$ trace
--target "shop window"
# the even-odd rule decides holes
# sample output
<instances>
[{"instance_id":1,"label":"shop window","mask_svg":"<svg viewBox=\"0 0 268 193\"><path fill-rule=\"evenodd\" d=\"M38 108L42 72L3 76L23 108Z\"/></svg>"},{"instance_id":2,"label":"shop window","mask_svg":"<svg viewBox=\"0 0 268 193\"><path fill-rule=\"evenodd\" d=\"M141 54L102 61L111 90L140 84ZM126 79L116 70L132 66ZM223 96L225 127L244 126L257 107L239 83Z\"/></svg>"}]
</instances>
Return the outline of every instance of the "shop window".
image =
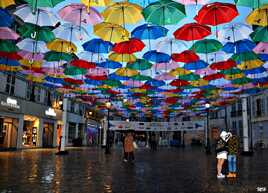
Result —
<instances>
[{"instance_id":1,"label":"shop window","mask_svg":"<svg viewBox=\"0 0 268 193\"><path fill-rule=\"evenodd\" d=\"M24 116L24 122L23 133L22 142L23 146L28 147L32 147L37 146L38 137L39 123L39 119L38 119L35 117L30 116L26 115L28 116Z\"/></svg>"},{"instance_id":2,"label":"shop window","mask_svg":"<svg viewBox=\"0 0 268 193\"><path fill-rule=\"evenodd\" d=\"M68 133L68 143L72 143L73 139L75 139L76 127L76 123L69 122Z\"/></svg>"},{"instance_id":3,"label":"shop window","mask_svg":"<svg viewBox=\"0 0 268 193\"><path fill-rule=\"evenodd\" d=\"M15 86L15 80L16 80L15 76L11 75L7 75L6 83L5 92L11 96L15 95L14 94Z\"/></svg>"}]
</instances>

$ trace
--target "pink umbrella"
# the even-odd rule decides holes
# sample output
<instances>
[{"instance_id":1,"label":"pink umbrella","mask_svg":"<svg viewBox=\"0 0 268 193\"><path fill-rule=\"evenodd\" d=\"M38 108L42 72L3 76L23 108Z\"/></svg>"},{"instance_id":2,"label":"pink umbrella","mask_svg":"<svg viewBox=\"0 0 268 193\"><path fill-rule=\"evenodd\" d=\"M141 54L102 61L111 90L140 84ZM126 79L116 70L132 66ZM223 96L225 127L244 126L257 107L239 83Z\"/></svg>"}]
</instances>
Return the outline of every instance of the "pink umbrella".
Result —
<instances>
[{"instance_id":1,"label":"pink umbrella","mask_svg":"<svg viewBox=\"0 0 268 193\"><path fill-rule=\"evenodd\" d=\"M18 34L11 29L7 27L0 27L0 39L16 40L20 37Z\"/></svg>"},{"instance_id":2,"label":"pink umbrella","mask_svg":"<svg viewBox=\"0 0 268 193\"><path fill-rule=\"evenodd\" d=\"M19 55L25 59L30 60L42 61L44 57L45 56L41 53L34 53L23 50L22 50L18 52Z\"/></svg>"},{"instance_id":3,"label":"pink umbrella","mask_svg":"<svg viewBox=\"0 0 268 193\"><path fill-rule=\"evenodd\" d=\"M37 73L31 70L22 70L21 73L34 76L35 77L39 77L39 78L44 76L45 75L41 73Z\"/></svg>"},{"instance_id":4,"label":"pink umbrella","mask_svg":"<svg viewBox=\"0 0 268 193\"><path fill-rule=\"evenodd\" d=\"M203 76L214 74L218 72L214 70L213 70L208 67L207 68L201 69L195 71L195 74L201 75L205 75Z\"/></svg>"},{"instance_id":5,"label":"pink umbrella","mask_svg":"<svg viewBox=\"0 0 268 193\"><path fill-rule=\"evenodd\" d=\"M143 85L143 82L134 80L129 80L124 82L123 81L123 85L129 86L132 87L139 87Z\"/></svg>"},{"instance_id":6,"label":"pink umbrella","mask_svg":"<svg viewBox=\"0 0 268 193\"><path fill-rule=\"evenodd\" d=\"M179 63L175 62L176 61L172 61L168 63L156 63L154 66L155 71L157 72L159 70L170 70L175 69L179 67L180 67Z\"/></svg>"},{"instance_id":7,"label":"pink umbrella","mask_svg":"<svg viewBox=\"0 0 268 193\"><path fill-rule=\"evenodd\" d=\"M155 78L155 79L160 80L174 80L176 77L173 76L168 73L162 73L164 74L157 75Z\"/></svg>"},{"instance_id":8,"label":"pink umbrella","mask_svg":"<svg viewBox=\"0 0 268 193\"><path fill-rule=\"evenodd\" d=\"M256 47L253 49L254 52L258 54L268 54L268 42L262 42L258 43Z\"/></svg>"},{"instance_id":9,"label":"pink umbrella","mask_svg":"<svg viewBox=\"0 0 268 193\"><path fill-rule=\"evenodd\" d=\"M94 68L88 69L88 71L87 75L91 75L95 76L100 75L98 76L104 75L108 75L108 69L99 67Z\"/></svg>"},{"instance_id":10,"label":"pink umbrella","mask_svg":"<svg viewBox=\"0 0 268 193\"><path fill-rule=\"evenodd\" d=\"M88 9L85 5L76 3L72 4L71 4L64 7L59 11L59 15L63 20L73 23L73 24L81 26L81 24L85 24L87 25L89 24L94 25L98 23L102 22L102 17L98 11L95 8L91 7Z\"/></svg>"}]
</instances>

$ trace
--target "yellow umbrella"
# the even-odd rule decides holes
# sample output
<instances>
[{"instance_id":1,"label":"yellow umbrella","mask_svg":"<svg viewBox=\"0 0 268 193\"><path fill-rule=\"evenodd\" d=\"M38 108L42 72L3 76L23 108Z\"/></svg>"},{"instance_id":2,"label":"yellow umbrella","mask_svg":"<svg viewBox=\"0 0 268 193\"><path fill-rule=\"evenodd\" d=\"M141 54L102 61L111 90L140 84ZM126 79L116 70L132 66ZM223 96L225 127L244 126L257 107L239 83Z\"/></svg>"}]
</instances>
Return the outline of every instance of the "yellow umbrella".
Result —
<instances>
[{"instance_id":1,"label":"yellow umbrella","mask_svg":"<svg viewBox=\"0 0 268 193\"><path fill-rule=\"evenodd\" d=\"M30 74L28 75L27 75L26 79L30 81L32 81L38 83L42 83L44 81L44 77L43 76L39 77L34 76Z\"/></svg>"},{"instance_id":2,"label":"yellow umbrella","mask_svg":"<svg viewBox=\"0 0 268 193\"><path fill-rule=\"evenodd\" d=\"M111 4L112 1L110 0L81 0L81 4L82 2L85 6L89 7L94 6L106 6L110 4Z\"/></svg>"},{"instance_id":3,"label":"yellow umbrella","mask_svg":"<svg viewBox=\"0 0 268 193\"><path fill-rule=\"evenodd\" d=\"M192 72L183 68L177 67L179 68L173 69L169 72L170 75L175 76L179 76L186 75L191 73Z\"/></svg>"},{"instance_id":4,"label":"yellow umbrella","mask_svg":"<svg viewBox=\"0 0 268 193\"><path fill-rule=\"evenodd\" d=\"M129 33L126 29L119 25L111 23L105 22L104 22L94 25L93 29L94 33L102 39L106 41L114 42L116 43L129 40Z\"/></svg>"},{"instance_id":5,"label":"yellow umbrella","mask_svg":"<svg viewBox=\"0 0 268 193\"><path fill-rule=\"evenodd\" d=\"M129 1L125 1L121 2L117 2L108 7L102 12L102 16L104 17L104 21L117 24L122 25L125 27L125 24L133 24L137 23L141 20L143 19L142 11L142 7L136 4L128 2Z\"/></svg>"},{"instance_id":6,"label":"yellow umbrella","mask_svg":"<svg viewBox=\"0 0 268 193\"><path fill-rule=\"evenodd\" d=\"M257 9L256 9L249 14L246 19L246 22L251 25L266 26L268 25L268 5L265 5L261 7Z\"/></svg>"},{"instance_id":7,"label":"yellow umbrella","mask_svg":"<svg viewBox=\"0 0 268 193\"><path fill-rule=\"evenodd\" d=\"M23 70L21 66L9 66L2 64L0 64L0 71L8 71L17 72Z\"/></svg>"},{"instance_id":8,"label":"yellow umbrella","mask_svg":"<svg viewBox=\"0 0 268 193\"><path fill-rule=\"evenodd\" d=\"M11 5L14 5L15 4L14 0L1 0L0 2L0 6L1 8L5 8Z\"/></svg>"},{"instance_id":9,"label":"yellow umbrella","mask_svg":"<svg viewBox=\"0 0 268 193\"><path fill-rule=\"evenodd\" d=\"M238 65L237 66L238 68L242 70L246 70L260 67L261 66L265 63L264 62L258 59L256 60L251 60L242 62Z\"/></svg>"},{"instance_id":10,"label":"yellow umbrella","mask_svg":"<svg viewBox=\"0 0 268 193\"><path fill-rule=\"evenodd\" d=\"M27 67L34 68L41 68L43 62L41 61L37 61L33 60L21 59L23 60L19 60L20 64Z\"/></svg>"},{"instance_id":11,"label":"yellow umbrella","mask_svg":"<svg viewBox=\"0 0 268 193\"><path fill-rule=\"evenodd\" d=\"M108 85L101 85L96 88L108 89L112 89L112 87Z\"/></svg>"},{"instance_id":12,"label":"yellow umbrella","mask_svg":"<svg viewBox=\"0 0 268 193\"><path fill-rule=\"evenodd\" d=\"M167 97L178 97L180 95L178 94L167 92L162 92L161 94L165 95Z\"/></svg>"},{"instance_id":13,"label":"yellow umbrella","mask_svg":"<svg viewBox=\"0 0 268 193\"><path fill-rule=\"evenodd\" d=\"M48 43L47 44L47 48L53 51L68 53L75 53L77 51L77 47L71 42L64 40L60 39L56 39Z\"/></svg>"},{"instance_id":14,"label":"yellow umbrella","mask_svg":"<svg viewBox=\"0 0 268 193\"><path fill-rule=\"evenodd\" d=\"M137 93L145 93L146 91L146 89L134 88L129 90L132 92Z\"/></svg>"},{"instance_id":15,"label":"yellow umbrella","mask_svg":"<svg viewBox=\"0 0 268 193\"><path fill-rule=\"evenodd\" d=\"M203 79L198 79L200 80L192 81L190 82L192 86L197 86L195 87L204 86L208 85L208 81L207 81Z\"/></svg>"},{"instance_id":16,"label":"yellow umbrella","mask_svg":"<svg viewBox=\"0 0 268 193\"><path fill-rule=\"evenodd\" d=\"M244 74L242 73L238 73L240 74L225 75L225 77L223 77L227 80L232 80L244 77Z\"/></svg>"},{"instance_id":17,"label":"yellow umbrella","mask_svg":"<svg viewBox=\"0 0 268 193\"><path fill-rule=\"evenodd\" d=\"M139 74L140 73L136 70L134 70L126 68L121 68L117 70L116 70L115 74L119 76L128 76L129 77L134 76Z\"/></svg>"},{"instance_id":18,"label":"yellow umbrella","mask_svg":"<svg viewBox=\"0 0 268 193\"><path fill-rule=\"evenodd\" d=\"M136 56L132 54L124 54L112 53L108 56L109 60L110 60L118 62L135 62L136 60Z\"/></svg>"}]
</instances>

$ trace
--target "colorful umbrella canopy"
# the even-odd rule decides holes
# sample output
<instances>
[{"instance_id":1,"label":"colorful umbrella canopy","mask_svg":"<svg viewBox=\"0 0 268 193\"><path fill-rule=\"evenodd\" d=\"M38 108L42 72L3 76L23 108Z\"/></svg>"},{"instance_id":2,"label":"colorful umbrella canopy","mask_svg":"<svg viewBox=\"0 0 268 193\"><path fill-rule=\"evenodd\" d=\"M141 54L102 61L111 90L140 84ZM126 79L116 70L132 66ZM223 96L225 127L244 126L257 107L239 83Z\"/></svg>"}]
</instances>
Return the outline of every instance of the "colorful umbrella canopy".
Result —
<instances>
[{"instance_id":1,"label":"colorful umbrella canopy","mask_svg":"<svg viewBox=\"0 0 268 193\"><path fill-rule=\"evenodd\" d=\"M102 17L100 14L96 9L92 7L88 7L82 4L72 3L74 4L70 4L64 7L59 10L59 15L63 20L79 26L81 27L82 24L89 25L94 25L99 23L102 22ZM90 1L92 0L88 0Z\"/></svg>"},{"instance_id":2,"label":"colorful umbrella canopy","mask_svg":"<svg viewBox=\"0 0 268 193\"><path fill-rule=\"evenodd\" d=\"M121 68L122 66L122 64L118 62L107 60L106 61L99 63L97 63L98 68L99 67L113 69Z\"/></svg>"},{"instance_id":3,"label":"colorful umbrella canopy","mask_svg":"<svg viewBox=\"0 0 268 193\"><path fill-rule=\"evenodd\" d=\"M223 47L221 43L218 41L214 39L203 39L205 40L200 40L194 43L194 44L190 49L196 52L197 53L203 53L208 54L206 53L216 52L218 51Z\"/></svg>"},{"instance_id":4,"label":"colorful umbrella canopy","mask_svg":"<svg viewBox=\"0 0 268 193\"><path fill-rule=\"evenodd\" d=\"M25 24L19 27L18 30L19 34L24 38L30 38L38 41L42 41L49 42L54 40L55 39L55 35L54 34L49 27L41 27L31 23L25 23Z\"/></svg>"},{"instance_id":5,"label":"colorful umbrella canopy","mask_svg":"<svg viewBox=\"0 0 268 193\"><path fill-rule=\"evenodd\" d=\"M44 0L40 1L36 0L24 0L26 1L28 5L30 5L34 12L35 12L38 7L54 7L61 2L65 0Z\"/></svg>"},{"instance_id":6,"label":"colorful umbrella canopy","mask_svg":"<svg viewBox=\"0 0 268 193\"><path fill-rule=\"evenodd\" d=\"M90 52L99 53L109 53L111 50L113 46L113 44L108 41L105 41L101 39L93 39L91 40L86 42L82 45L84 49L85 50Z\"/></svg>"},{"instance_id":7,"label":"colorful umbrella canopy","mask_svg":"<svg viewBox=\"0 0 268 193\"><path fill-rule=\"evenodd\" d=\"M96 66L96 64L94 63L79 59L75 59L75 60L70 61L70 65L73 66L80 68L86 69L95 68Z\"/></svg>"},{"instance_id":8,"label":"colorful umbrella canopy","mask_svg":"<svg viewBox=\"0 0 268 193\"><path fill-rule=\"evenodd\" d=\"M17 40L20 36L15 32L11 29L7 27L0 27L0 39L13 40Z\"/></svg>"},{"instance_id":9,"label":"colorful umbrella canopy","mask_svg":"<svg viewBox=\"0 0 268 193\"><path fill-rule=\"evenodd\" d=\"M35 14L33 14L30 7L25 5L24 5L17 7L16 11L13 13L20 18L25 22L34 24L40 26L55 26L58 22L58 20L55 15L47 10L41 9L37 9Z\"/></svg>"},{"instance_id":10,"label":"colorful umbrella canopy","mask_svg":"<svg viewBox=\"0 0 268 193\"><path fill-rule=\"evenodd\" d=\"M145 45L141 40L134 38L132 38L127 41L122 42L118 43L116 43L112 49L115 53L124 54L133 54L133 53L141 51L145 46Z\"/></svg>"},{"instance_id":11,"label":"colorful umbrella canopy","mask_svg":"<svg viewBox=\"0 0 268 193\"><path fill-rule=\"evenodd\" d=\"M255 53L260 54L268 54L268 41L267 43L265 42L261 42L257 44L257 45L253 50Z\"/></svg>"},{"instance_id":12,"label":"colorful umbrella canopy","mask_svg":"<svg viewBox=\"0 0 268 193\"><path fill-rule=\"evenodd\" d=\"M176 39L184 40L187 41L200 40L206 37L211 34L211 30L209 26L203 25L196 23L188 23L177 29L173 34Z\"/></svg>"},{"instance_id":13,"label":"colorful umbrella canopy","mask_svg":"<svg viewBox=\"0 0 268 193\"><path fill-rule=\"evenodd\" d=\"M175 2L171 0L160 0L150 4L142 10L142 13L146 21L153 24L162 25L167 25L176 24L180 21L185 17L186 17L185 8L182 4Z\"/></svg>"},{"instance_id":14,"label":"colorful umbrella canopy","mask_svg":"<svg viewBox=\"0 0 268 193\"><path fill-rule=\"evenodd\" d=\"M107 7L102 13L103 18L104 16L104 21L107 22L114 23L119 25L123 25L125 28L125 24L134 24L139 22L143 17L141 13L142 9L143 8L138 5L133 3L131 3L127 1L122 1L124 2L116 2Z\"/></svg>"},{"instance_id":15,"label":"colorful umbrella canopy","mask_svg":"<svg viewBox=\"0 0 268 193\"><path fill-rule=\"evenodd\" d=\"M53 40L54 41L48 43L47 46L48 49L53 51L60 52L69 53L73 53L77 51L77 47L71 42L61 39L57 39Z\"/></svg>"},{"instance_id":16,"label":"colorful umbrella canopy","mask_svg":"<svg viewBox=\"0 0 268 193\"><path fill-rule=\"evenodd\" d=\"M154 50L146 52L143 56L143 58L149 61L155 62L158 63L164 63L169 62L170 58L171 57L167 54L160 52L155 51L157 50Z\"/></svg>"},{"instance_id":17,"label":"colorful umbrella canopy","mask_svg":"<svg viewBox=\"0 0 268 193\"><path fill-rule=\"evenodd\" d=\"M124 41L128 40L129 34L129 33L126 29L119 25L111 23L105 22L101 22L103 23L95 24L93 28L95 35L99 36L100 38L106 41L112 42L116 42L115 43Z\"/></svg>"},{"instance_id":18,"label":"colorful umbrella canopy","mask_svg":"<svg viewBox=\"0 0 268 193\"><path fill-rule=\"evenodd\" d=\"M262 26L264 27L268 25L267 17L268 17L267 15L268 5L263 5L263 6L257 9L256 9L249 14L246 19L246 22L249 24L253 25Z\"/></svg>"},{"instance_id":19,"label":"colorful umbrella canopy","mask_svg":"<svg viewBox=\"0 0 268 193\"><path fill-rule=\"evenodd\" d=\"M260 8L262 5L267 4L268 4L268 1L266 0L235 0L236 5L249 7L251 8L255 8L253 9L257 8Z\"/></svg>"},{"instance_id":20,"label":"colorful umbrella canopy","mask_svg":"<svg viewBox=\"0 0 268 193\"><path fill-rule=\"evenodd\" d=\"M200 59L198 55L194 52L190 50L186 50L178 54L172 54L171 56L172 60L177 61L175 62L179 62L188 63L198 61Z\"/></svg>"},{"instance_id":21,"label":"colorful umbrella canopy","mask_svg":"<svg viewBox=\"0 0 268 193\"><path fill-rule=\"evenodd\" d=\"M5 58L7 58L13 60L19 60L23 58L16 52L4 52L0 51L0 57Z\"/></svg>"},{"instance_id":22,"label":"colorful umbrella canopy","mask_svg":"<svg viewBox=\"0 0 268 193\"><path fill-rule=\"evenodd\" d=\"M89 7L94 6L106 6L110 4L111 4L112 1L110 0L100 0L96 1L92 0L80 0L81 2L82 3Z\"/></svg>"},{"instance_id":23,"label":"colorful umbrella canopy","mask_svg":"<svg viewBox=\"0 0 268 193\"><path fill-rule=\"evenodd\" d=\"M259 27L255 29L254 32L251 33L250 36L251 37L253 41L258 42L268 42L268 32L267 27Z\"/></svg>"},{"instance_id":24,"label":"colorful umbrella canopy","mask_svg":"<svg viewBox=\"0 0 268 193\"><path fill-rule=\"evenodd\" d=\"M109 60L111 60L117 62L135 62L136 60L136 56L132 54L124 54L112 53L108 56Z\"/></svg>"},{"instance_id":25,"label":"colorful umbrella canopy","mask_svg":"<svg viewBox=\"0 0 268 193\"><path fill-rule=\"evenodd\" d=\"M7 10L0 8L0 27L10 27L14 21L12 16L11 16Z\"/></svg>"},{"instance_id":26,"label":"colorful umbrella canopy","mask_svg":"<svg viewBox=\"0 0 268 193\"><path fill-rule=\"evenodd\" d=\"M6 8L10 6L10 5L14 5L15 3L15 1L13 0L2 0L0 3L0 8Z\"/></svg>"},{"instance_id":27,"label":"colorful umbrella canopy","mask_svg":"<svg viewBox=\"0 0 268 193\"><path fill-rule=\"evenodd\" d=\"M152 66L152 64L146 60L142 59L138 59L134 62L132 62L128 63L126 67L130 69L139 70L146 70L151 68Z\"/></svg>"},{"instance_id":28,"label":"colorful umbrella canopy","mask_svg":"<svg viewBox=\"0 0 268 193\"><path fill-rule=\"evenodd\" d=\"M48 51L47 46L46 48L46 43L42 41L38 41L28 38L27 38L17 43L17 46L22 50L35 53L44 53Z\"/></svg>"}]
</instances>

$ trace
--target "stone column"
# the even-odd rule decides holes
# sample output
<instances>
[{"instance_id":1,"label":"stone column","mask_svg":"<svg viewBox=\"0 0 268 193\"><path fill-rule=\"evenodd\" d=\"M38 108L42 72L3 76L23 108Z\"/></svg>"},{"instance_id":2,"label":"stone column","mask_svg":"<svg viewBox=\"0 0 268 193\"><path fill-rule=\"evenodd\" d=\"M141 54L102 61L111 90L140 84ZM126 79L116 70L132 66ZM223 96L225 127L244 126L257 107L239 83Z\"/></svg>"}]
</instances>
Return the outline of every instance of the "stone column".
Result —
<instances>
[{"instance_id":1,"label":"stone column","mask_svg":"<svg viewBox=\"0 0 268 193\"><path fill-rule=\"evenodd\" d=\"M56 119L53 125L53 147L57 147L57 121Z\"/></svg>"},{"instance_id":2,"label":"stone column","mask_svg":"<svg viewBox=\"0 0 268 193\"><path fill-rule=\"evenodd\" d=\"M19 119L17 134L17 149L21 149L22 147L23 130L24 124L24 117L25 116L21 115L20 114Z\"/></svg>"},{"instance_id":3,"label":"stone column","mask_svg":"<svg viewBox=\"0 0 268 193\"><path fill-rule=\"evenodd\" d=\"M35 146L39 147L42 147L43 145L43 138L44 124L44 120L41 118L39 118L39 123L38 127L40 128L37 128L37 145Z\"/></svg>"},{"instance_id":4,"label":"stone column","mask_svg":"<svg viewBox=\"0 0 268 193\"><path fill-rule=\"evenodd\" d=\"M62 136L61 141L61 146L60 151L65 151L66 139L66 135L67 125L68 127L67 122L67 112L68 104L68 100L69 99L65 98L63 100L63 105L62 120L63 122L61 136Z\"/></svg>"},{"instance_id":5,"label":"stone column","mask_svg":"<svg viewBox=\"0 0 268 193\"><path fill-rule=\"evenodd\" d=\"M243 98L242 99L242 110L243 126L243 152L249 152L249 130L248 119L247 98L245 97Z\"/></svg>"}]
</instances>

